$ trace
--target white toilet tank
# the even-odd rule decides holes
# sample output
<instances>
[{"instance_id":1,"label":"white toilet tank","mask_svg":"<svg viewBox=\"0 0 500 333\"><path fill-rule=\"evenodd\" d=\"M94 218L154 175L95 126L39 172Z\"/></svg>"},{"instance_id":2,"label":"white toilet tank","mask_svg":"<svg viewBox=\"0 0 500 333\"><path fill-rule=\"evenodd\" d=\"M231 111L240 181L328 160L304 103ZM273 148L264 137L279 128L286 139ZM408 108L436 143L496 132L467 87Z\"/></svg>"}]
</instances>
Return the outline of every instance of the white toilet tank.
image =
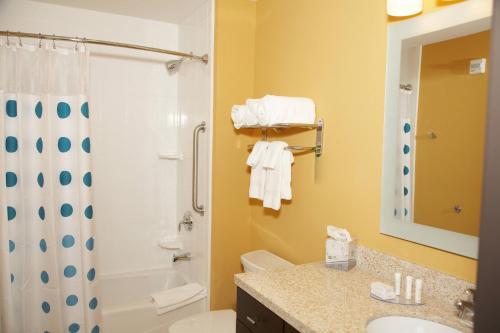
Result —
<instances>
[{"instance_id":1,"label":"white toilet tank","mask_svg":"<svg viewBox=\"0 0 500 333\"><path fill-rule=\"evenodd\" d=\"M244 268L244 272L259 272L264 271L269 269L282 268L292 267L295 265L276 255L265 250L257 250L250 252L246 253L241 256L241 262Z\"/></svg>"}]
</instances>

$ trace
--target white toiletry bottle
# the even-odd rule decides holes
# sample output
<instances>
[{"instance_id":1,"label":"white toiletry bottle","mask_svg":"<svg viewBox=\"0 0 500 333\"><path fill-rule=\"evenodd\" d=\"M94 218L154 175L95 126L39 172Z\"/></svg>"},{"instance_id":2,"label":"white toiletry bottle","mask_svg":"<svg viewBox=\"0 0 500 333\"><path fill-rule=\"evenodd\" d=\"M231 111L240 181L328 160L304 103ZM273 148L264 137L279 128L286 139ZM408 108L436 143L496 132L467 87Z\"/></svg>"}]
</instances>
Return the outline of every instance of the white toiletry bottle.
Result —
<instances>
[{"instance_id":1,"label":"white toiletry bottle","mask_svg":"<svg viewBox=\"0 0 500 333\"><path fill-rule=\"evenodd\" d=\"M405 294L405 298L408 300L410 300L412 295L412 289L413 277L411 276L406 276L406 283Z\"/></svg>"},{"instance_id":2,"label":"white toiletry bottle","mask_svg":"<svg viewBox=\"0 0 500 333\"><path fill-rule=\"evenodd\" d=\"M395 283L394 289L395 291L395 295L398 296L400 295L401 285L401 274L400 272L396 272L394 275Z\"/></svg>"},{"instance_id":3,"label":"white toiletry bottle","mask_svg":"<svg viewBox=\"0 0 500 333\"><path fill-rule=\"evenodd\" d=\"M422 279L416 279L415 282L415 303L421 303L422 291Z\"/></svg>"}]
</instances>

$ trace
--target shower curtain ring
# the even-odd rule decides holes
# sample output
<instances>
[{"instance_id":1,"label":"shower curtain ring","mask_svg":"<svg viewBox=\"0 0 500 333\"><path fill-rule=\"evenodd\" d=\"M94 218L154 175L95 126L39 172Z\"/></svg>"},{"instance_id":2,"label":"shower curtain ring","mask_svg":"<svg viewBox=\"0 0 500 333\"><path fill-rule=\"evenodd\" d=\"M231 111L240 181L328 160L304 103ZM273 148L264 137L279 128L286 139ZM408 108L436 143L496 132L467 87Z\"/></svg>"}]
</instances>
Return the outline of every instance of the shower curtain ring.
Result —
<instances>
[{"instance_id":1,"label":"shower curtain ring","mask_svg":"<svg viewBox=\"0 0 500 333\"><path fill-rule=\"evenodd\" d=\"M19 47L21 47L22 49L23 45L21 37L20 32L18 32L18 35Z\"/></svg>"},{"instance_id":2,"label":"shower curtain ring","mask_svg":"<svg viewBox=\"0 0 500 333\"><path fill-rule=\"evenodd\" d=\"M38 47L41 48L42 48L42 36L40 32L38 35L39 36L39 40Z\"/></svg>"},{"instance_id":3,"label":"shower curtain ring","mask_svg":"<svg viewBox=\"0 0 500 333\"><path fill-rule=\"evenodd\" d=\"M80 42L78 37L75 37L75 51L78 51L78 47Z\"/></svg>"},{"instance_id":4,"label":"shower curtain ring","mask_svg":"<svg viewBox=\"0 0 500 333\"><path fill-rule=\"evenodd\" d=\"M55 51L56 49L55 38L55 34L53 34L52 42L52 46Z\"/></svg>"},{"instance_id":5,"label":"shower curtain ring","mask_svg":"<svg viewBox=\"0 0 500 333\"><path fill-rule=\"evenodd\" d=\"M10 33L8 30L6 33L6 42L7 46L10 46L10 41L9 37Z\"/></svg>"}]
</instances>

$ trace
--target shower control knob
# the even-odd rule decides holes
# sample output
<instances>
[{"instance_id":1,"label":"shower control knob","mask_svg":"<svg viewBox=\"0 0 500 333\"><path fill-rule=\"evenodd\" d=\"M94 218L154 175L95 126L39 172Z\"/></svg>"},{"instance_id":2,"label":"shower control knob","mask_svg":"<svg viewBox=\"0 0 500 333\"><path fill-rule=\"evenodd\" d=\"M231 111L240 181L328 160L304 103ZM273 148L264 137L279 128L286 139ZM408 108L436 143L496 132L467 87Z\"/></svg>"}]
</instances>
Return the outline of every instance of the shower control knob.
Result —
<instances>
[{"instance_id":1,"label":"shower control knob","mask_svg":"<svg viewBox=\"0 0 500 333\"><path fill-rule=\"evenodd\" d=\"M180 223L179 221L178 228L179 233L181 231L181 227L184 226L184 227L187 231L191 231L193 227L193 218L192 214L188 211L187 213L186 211Z\"/></svg>"},{"instance_id":2,"label":"shower control knob","mask_svg":"<svg viewBox=\"0 0 500 333\"><path fill-rule=\"evenodd\" d=\"M454 207L454 211L456 214L460 214L462 211L463 210L461 206L459 205L455 205Z\"/></svg>"}]
</instances>

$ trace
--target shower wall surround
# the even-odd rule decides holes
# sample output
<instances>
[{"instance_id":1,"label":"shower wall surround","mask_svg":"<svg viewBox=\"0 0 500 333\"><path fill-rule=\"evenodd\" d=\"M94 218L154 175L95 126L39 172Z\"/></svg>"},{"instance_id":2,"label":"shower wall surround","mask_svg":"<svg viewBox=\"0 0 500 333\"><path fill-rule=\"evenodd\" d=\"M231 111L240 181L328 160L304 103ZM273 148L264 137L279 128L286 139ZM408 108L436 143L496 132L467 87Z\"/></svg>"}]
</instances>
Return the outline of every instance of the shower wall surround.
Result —
<instances>
[{"instance_id":1,"label":"shower wall surround","mask_svg":"<svg viewBox=\"0 0 500 333\"><path fill-rule=\"evenodd\" d=\"M181 270L188 269L187 275L208 287L210 278L210 252L211 212L210 191L211 159L212 121L211 117L212 93L211 87L212 81L211 66L199 62L187 61L181 68L178 74L178 106L181 116L181 127L179 133L179 146L182 150L183 160L178 162L178 169L177 206L178 212L177 216L182 217L185 212L192 211L191 195L192 187L192 167L193 159L192 150L193 128L204 120L207 124L207 130L200 134L199 171L198 201L206 207L204 216L194 213L194 227L190 235L182 234L182 238L193 255L192 264L181 266ZM178 45L179 50L189 50L196 54L211 54L212 26L212 3L208 1L179 24Z\"/></svg>"}]
</instances>

